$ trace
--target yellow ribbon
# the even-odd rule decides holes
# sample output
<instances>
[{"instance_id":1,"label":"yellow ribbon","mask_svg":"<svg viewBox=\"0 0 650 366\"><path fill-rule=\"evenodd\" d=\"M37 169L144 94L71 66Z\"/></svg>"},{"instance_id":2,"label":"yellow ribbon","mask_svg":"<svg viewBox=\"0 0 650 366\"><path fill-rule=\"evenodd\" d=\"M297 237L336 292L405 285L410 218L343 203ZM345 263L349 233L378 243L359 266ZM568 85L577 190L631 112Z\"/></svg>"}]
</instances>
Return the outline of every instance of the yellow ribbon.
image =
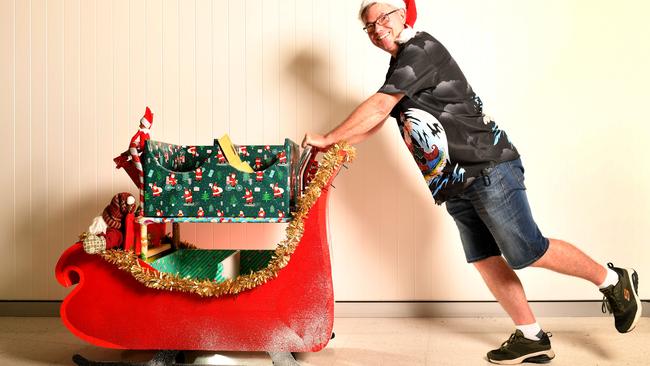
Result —
<instances>
[{"instance_id":1,"label":"yellow ribbon","mask_svg":"<svg viewBox=\"0 0 650 366\"><path fill-rule=\"evenodd\" d=\"M240 158L238 153L236 152L235 148L227 134L224 134L221 138L217 139L221 149L223 152L229 164L234 168L240 171L247 173L253 173L254 171L247 162L243 162Z\"/></svg>"}]
</instances>

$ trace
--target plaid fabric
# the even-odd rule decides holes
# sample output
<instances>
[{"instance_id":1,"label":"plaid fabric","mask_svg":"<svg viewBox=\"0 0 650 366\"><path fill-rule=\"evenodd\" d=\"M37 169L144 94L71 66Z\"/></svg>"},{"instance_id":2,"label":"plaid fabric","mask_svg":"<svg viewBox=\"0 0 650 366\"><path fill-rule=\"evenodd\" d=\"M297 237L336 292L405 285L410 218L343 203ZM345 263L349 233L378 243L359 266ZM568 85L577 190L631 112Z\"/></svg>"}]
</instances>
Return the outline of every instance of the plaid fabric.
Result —
<instances>
[{"instance_id":1,"label":"plaid fabric","mask_svg":"<svg viewBox=\"0 0 650 366\"><path fill-rule=\"evenodd\" d=\"M83 240L83 247L85 252L91 254L95 254L104 251L106 248L106 241L104 237L99 235L91 234L87 234Z\"/></svg>"}]
</instances>

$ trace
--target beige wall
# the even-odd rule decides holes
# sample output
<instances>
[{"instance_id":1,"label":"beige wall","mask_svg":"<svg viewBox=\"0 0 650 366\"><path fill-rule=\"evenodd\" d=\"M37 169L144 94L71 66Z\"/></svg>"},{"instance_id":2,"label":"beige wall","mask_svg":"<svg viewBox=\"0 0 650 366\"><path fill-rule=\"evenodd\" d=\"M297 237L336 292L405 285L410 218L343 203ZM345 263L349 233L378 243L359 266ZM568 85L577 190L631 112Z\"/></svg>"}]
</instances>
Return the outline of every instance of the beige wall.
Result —
<instances>
[{"instance_id":1,"label":"beige wall","mask_svg":"<svg viewBox=\"0 0 650 366\"><path fill-rule=\"evenodd\" d=\"M228 132L236 143L278 143L284 136L299 141L305 131L325 131L339 123L354 106L380 86L389 58L369 44L356 19L357 1L269 0L226 1L98 0L0 0L0 143L2 178L0 185L4 209L0 215L0 300L61 299L67 292L54 281L53 268L60 253L74 241L115 192L133 189L124 173L114 169L111 159L125 149L146 104L155 112L153 138L180 144L210 144L212 138ZM646 234L650 224L648 89L650 82L650 29L645 18L649 8L645 1L516 0L433 2L420 0L418 25L446 44L485 103L486 110L506 129L524 157L531 205L544 234L573 241L597 259L635 267L650 277L650 248ZM343 300L485 300L492 298L471 266L466 265L454 225L443 208L435 206L402 144L395 125L388 123L375 138L358 146L358 160L338 177L330 206L330 231L336 299ZM187 239L207 246L270 246L282 233L279 227L194 225L183 228ZM531 300L597 299L599 294L590 284L529 268L520 272Z\"/></svg>"}]
</instances>

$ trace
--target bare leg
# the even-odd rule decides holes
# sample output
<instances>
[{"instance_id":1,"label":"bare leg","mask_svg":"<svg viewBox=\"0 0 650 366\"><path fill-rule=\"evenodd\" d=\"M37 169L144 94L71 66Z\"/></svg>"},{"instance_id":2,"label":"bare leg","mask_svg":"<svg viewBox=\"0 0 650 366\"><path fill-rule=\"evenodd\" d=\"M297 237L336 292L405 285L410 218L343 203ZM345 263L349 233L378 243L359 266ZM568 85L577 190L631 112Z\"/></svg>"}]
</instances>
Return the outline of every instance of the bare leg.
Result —
<instances>
[{"instance_id":1,"label":"bare leg","mask_svg":"<svg viewBox=\"0 0 650 366\"><path fill-rule=\"evenodd\" d=\"M522 285L518 277L514 271L505 261L501 256L493 256L473 263L483 278L488 287L496 299L511 318L516 325L523 325L537 322L529 305Z\"/></svg>"},{"instance_id":2,"label":"bare leg","mask_svg":"<svg viewBox=\"0 0 650 366\"><path fill-rule=\"evenodd\" d=\"M606 268L596 262L580 250L571 244L561 240L555 239L549 239L549 247L546 253L539 260L532 264L532 266L548 269L560 273L577 277L582 278L591 282L598 286L604 282L607 274Z\"/></svg>"},{"instance_id":3,"label":"bare leg","mask_svg":"<svg viewBox=\"0 0 650 366\"><path fill-rule=\"evenodd\" d=\"M514 271L501 256L495 256L473 263L496 299L517 325L530 324L536 321L528 302L522 284ZM606 268L596 262L570 243L555 239L550 239L549 247L544 256L531 265L535 267L545 268L560 273L585 279L597 285L603 283L607 275Z\"/></svg>"}]
</instances>

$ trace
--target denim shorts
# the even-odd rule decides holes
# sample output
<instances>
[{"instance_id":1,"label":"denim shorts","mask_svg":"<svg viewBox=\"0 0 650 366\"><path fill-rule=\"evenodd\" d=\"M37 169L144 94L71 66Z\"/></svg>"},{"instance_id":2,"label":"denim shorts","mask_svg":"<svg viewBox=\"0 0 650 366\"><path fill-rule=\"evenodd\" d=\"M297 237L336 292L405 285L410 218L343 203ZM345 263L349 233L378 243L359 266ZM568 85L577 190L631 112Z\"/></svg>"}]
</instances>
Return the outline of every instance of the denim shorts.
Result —
<instances>
[{"instance_id":1,"label":"denim shorts","mask_svg":"<svg viewBox=\"0 0 650 366\"><path fill-rule=\"evenodd\" d=\"M497 164L486 177L478 177L460 194L448 200L446 204L447 211L454 219L458 227L467 262L472 263L489 257L502 255L513 269L520 269L528 266L543 256L548 248L550 242L541 233L532 216L525 191L524 178L524 169L520 159Z\"/></svg>"}]
</instances>

